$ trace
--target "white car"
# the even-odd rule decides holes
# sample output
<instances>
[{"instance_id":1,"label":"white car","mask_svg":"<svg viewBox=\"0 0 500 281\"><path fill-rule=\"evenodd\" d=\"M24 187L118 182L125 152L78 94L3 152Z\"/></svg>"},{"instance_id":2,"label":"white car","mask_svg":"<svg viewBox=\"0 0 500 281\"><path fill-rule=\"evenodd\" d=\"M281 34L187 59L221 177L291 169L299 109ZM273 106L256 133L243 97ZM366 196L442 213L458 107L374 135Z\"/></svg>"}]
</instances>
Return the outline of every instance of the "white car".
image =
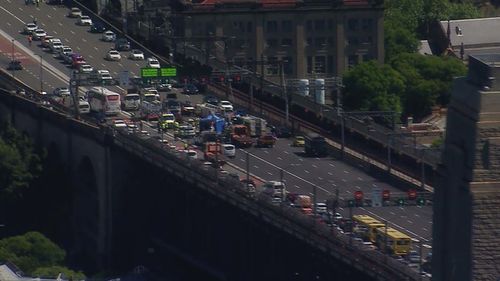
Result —
<instances>
[{"instance_id":1,"label":"white car","mask_svg":"<svg viewBox=\"0 0 500 281\"><path fill-rule=\"evenodd\" d=\"M68 46L62 46L61 50L60 48L59 51L59 58L63 58L69 54L73 52L71 48Z\"/></svg>"},{"instance_id":2,"label":"white car","mask_svg":"<svg viewBox=\"0 0 500 281\"><path fill-rule=\"evenodd\" d=\"M127 125L124 120L118 119L113 121L113 126L116 128L127 128Z\"/></svg>"},{"instance_id":3,"label":"white car","mask_svg":"<svg viewBox=\"0 0 500 281\"><path fill-rule=\"evenodd\" d=\"M49 43L49 47L52 52L55 53L59 52L63 47L62 41L53 39L54 40Z\"/></svg>"},{"instance_id":4,"label":"white car","mask_svg":"<svg viewBox=\"0 0 500 281\"><path fill-rule=\"evenodd\" d=\"M37 28L38 30L38 26L34 23L27 23L24 27L24 33L28 34L32 34Z\"/></svg>"},{"instance_id":5,"label":"white car","mask_svg":"<svg viewBox=\"0 0 500 281\"><path fill-rule=\"evenodd\" d=\"M33 40L40 40L48 34L42 29L35 29L32 34L33 36Z\"/></svg>"},{"instance_id":6,"label":"white car","mask_svg":"<svg viewBox=\"0 0 500 281\"><path fill-rule=\"evenodd\" d=\"M106 58L106 59L110 60L117 61L121 60L121 56L119 52L115 50L111 50L107 53Z\"/></svg>"},{"instance_id":7,"label":"white car","mask_svg":"<svg viewBox=\"0 0 500 281\"><path fill-rule=\"evenodd\" d=\"M107 42L113 42L116 38L116 36L114 32L109 30L108 30L104 32L102 36L101 40Z\"/></svg>"},{"instance_id":8,"label":"white car","mask_svg":"<svg viewBox=\"0 0 500 281\"><path fill-rule=\"evenodd\" d=\"M79 69L81 73L90 73L94 70L92 66L88 64L82 64L81 66L80 64L80 69Z\"/></svg>"},{"instance_id":9,"label":"white car","mask_svg":"<svg viewBox=\"0 0 500 281\"><path fill-rule=\"evenodd\" d=\"M221 110L225 112L231 112L233 111L233 107L232 103L226 100L222 100L224 101L220 101L219 105Z\"/></svg>"},{"instance_id":10,"label":"white car","mask_svg":"<svg viewBox=\"0 0 500 281\"><path fill-rule=\"evenodd\" d=\"M75 8L71 8L71 10L69 14L67 15L72 18L77 18L82 16L82 12L79 8L73 7Z\"/></svg>"},{"instance_id":11,"label":"white car","mask_svg":"<svg viewBox=\"0 0 500 281\"><path fill-rule=\"evenodd\" d=\"M222 145L223 154L228 157L235 157L236 151L235 146L231 144L222 144L221 147Z\"/></svg>"},{"instance_id":12,"label":"white car","mask_svg":"<svg viewBox=\"0 0 500 281\"><path fill-rule=\"evenodd\" d=\"M159 62L156 58L152 57L153 58L148 58L147 61L147 67L152 68L159 68L161 67Z\"/></svg>"},{"instance_id":13,"label":"white car","mask_svg":"<svg viewBox=\"0 0 500 281\"><path fill-rule=\"evenodd\" d=\"M316 213L319 214L323 214L327 212L327 205L324 203L316 203Z\"/></svg>"},{"instance_id":14,"label":"white car","mask_svg":"<svg viewBox=\"0 0 500 281\"><path fill-rule=\"evenodd\" d=\"M198 158L197 156L197 152L194 150L184 150L183 152L187 154L185 155L189 158L196 160Z\"/></svg>"},{"instance_id":15,"label":"white car","mask_svg":"<svg viewBox=\"0 0 500 281\"><path fill-rule=\"evenodd\" d=\"M90 17L85 15L84 15L80 16L80 17L77 23L79 25L85 26L84 25L90 26L92 25L92 21Z\"/></svg>"},{"instance_id":16,"label":"white car","mask_svg":"<svg viewBox=\"0 0 500 281\"><path fill-rule=\"evenodd\" d=\"M70 95L70 90L66 87L59 87L55 89L54 88L53 95L57 96L61 96Z\"/></svg>"},{"instance_id":17,"label":"white car","mask_svg":"<svg viewBox=\"0 0 500 281\"><path fill-rule=\"evenodd\" d=\"M136 49L132 50L129 56L129 59L134 60L144 60L144 55L142 51L138 50L134 50Z\"/></svg>"}]
</instances>

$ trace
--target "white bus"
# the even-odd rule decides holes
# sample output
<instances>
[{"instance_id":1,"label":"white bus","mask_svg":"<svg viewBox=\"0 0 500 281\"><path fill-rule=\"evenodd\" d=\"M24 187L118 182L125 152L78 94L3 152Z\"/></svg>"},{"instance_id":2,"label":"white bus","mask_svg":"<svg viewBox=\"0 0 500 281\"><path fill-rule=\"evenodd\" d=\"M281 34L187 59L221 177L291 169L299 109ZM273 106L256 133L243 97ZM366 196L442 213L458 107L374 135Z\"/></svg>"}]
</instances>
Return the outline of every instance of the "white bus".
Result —
<instances>
[{"instance_id":1,"label":"white bus","mask_svg":"<svg viewBox=\"0 0 500 281\"><path fill-rule=\"evenodd\" d=\"M87 92L87 96L91 111L104 113L106 115L115 115L120 112L121 104L120 95L117 93L103 87L95 87Z\"/></svg>"},{"instance_id":2,"label":"white bus","mask_svg":"<svg viewBox=\"0 0 500 281\"><path fill-rule=\"evenodd\" d=\"M133 93L125 95L123 102L123 108L126 110L138 110L140 105L140 95L138 94Z\"/></svg>"}]
</instances>

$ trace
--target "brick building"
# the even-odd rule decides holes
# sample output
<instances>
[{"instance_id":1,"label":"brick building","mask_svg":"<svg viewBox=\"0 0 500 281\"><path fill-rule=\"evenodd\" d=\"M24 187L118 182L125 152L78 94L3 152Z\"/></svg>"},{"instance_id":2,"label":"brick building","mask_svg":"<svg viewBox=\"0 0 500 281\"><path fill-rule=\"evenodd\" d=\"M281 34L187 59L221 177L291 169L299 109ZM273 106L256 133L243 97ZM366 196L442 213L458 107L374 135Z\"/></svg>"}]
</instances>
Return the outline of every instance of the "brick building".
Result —
<instances>
[{"instance_id":1,"label":"brick building","mask_svg":"<svg viewBox=\"0 0 500 281\"><path fill-rule=\"evenodd\" d=\"M272 0L206 0L198 3L181 2L180 12L182 16L184 37L189 38L203 37L226 38L222 40L190 42L203 50L209 48L211 55L223 60L225 56L233 60L236 65L245 65L260 72L260 68L251 62L264 60L270 62L285 59L284 70L288 78L307 78L340 76L347 68L360 62L374 59L380 62L384 62L383 0L344 0L326 1ZM263 73L269 78L276 78L278 74L278 66L266 65Z\"/></svg>"}]
</instances>

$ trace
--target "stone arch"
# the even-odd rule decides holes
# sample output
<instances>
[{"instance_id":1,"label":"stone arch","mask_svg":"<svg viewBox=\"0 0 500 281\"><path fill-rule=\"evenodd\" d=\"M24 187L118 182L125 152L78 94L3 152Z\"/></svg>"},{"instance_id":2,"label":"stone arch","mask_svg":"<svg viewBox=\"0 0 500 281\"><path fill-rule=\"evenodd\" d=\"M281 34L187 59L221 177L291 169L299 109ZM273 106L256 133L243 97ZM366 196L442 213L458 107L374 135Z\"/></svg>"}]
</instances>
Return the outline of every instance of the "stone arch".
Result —
<instances>
[{"instance_id":1,"label":"stone arch","mask_svg":"<svg viewBox=\"0 0 500 281\"><path fill-rule=\"evenodd\" d=\"M99 201L97 176L94 164L88 156L83 156L73 172L74 191L73 196L73 214L72 218L73 228L73 247L74 251L71 256L72 259L82 265L85 270L92 271L97 268L97 251L98 247L99 219Z\"/></svg>"}]
</instances>

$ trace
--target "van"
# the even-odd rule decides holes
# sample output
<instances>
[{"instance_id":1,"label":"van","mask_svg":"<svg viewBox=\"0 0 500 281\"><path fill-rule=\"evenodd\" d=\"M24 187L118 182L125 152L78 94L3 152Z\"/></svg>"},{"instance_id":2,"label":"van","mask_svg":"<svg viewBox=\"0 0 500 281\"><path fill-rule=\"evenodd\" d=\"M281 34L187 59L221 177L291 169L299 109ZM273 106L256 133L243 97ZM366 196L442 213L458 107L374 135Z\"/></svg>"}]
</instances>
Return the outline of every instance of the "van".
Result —
<instances>
[{"instance_id":1,"label":"van","mask_svg":"<svg viewBox=\"0 0 500 281\"><path fill-rule=\"evenodd\" d=\"M230 144L221 144L224 156L231 157L231 158L235 157L236 150L234 145Z\"/></svg>"},{"instance_id":2,"label":"van","mask_svg":"<svg viewBox=\"0 0 500 281\"><path fill-rule=\"evenodd\" d=\"M136 93L133 93L125 95L122 105L123 105L124 110L138 110L140 105L140 95Z\"/></svg>"},{"instance_id":3,"label":"van","mask_svg":"<svg viewBox=\"0 0 500 281\"><path fill-rule=\"evenodd\" d=\"M80 100L79 103L79 113L81 114L85 114L90 113L90 105L87 101L83 100Z\"/></svg>"}]
</instances>

